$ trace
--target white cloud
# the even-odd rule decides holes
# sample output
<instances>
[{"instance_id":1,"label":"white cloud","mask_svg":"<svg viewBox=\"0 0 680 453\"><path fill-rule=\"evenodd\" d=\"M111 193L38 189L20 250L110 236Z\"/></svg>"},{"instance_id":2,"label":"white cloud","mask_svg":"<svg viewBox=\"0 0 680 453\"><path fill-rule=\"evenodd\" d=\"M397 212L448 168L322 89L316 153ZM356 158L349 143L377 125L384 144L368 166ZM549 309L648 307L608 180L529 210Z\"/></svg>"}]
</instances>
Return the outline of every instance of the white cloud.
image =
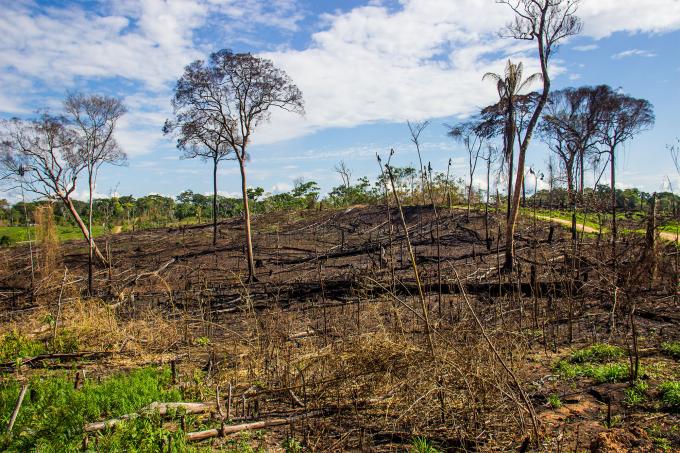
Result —
<instances>
[{"instance_id":1,"label":"white cloud","mask_svg":"<svg viewBox=\"0 0 680 453\"><path fill-rule=\"evenodd\" d=\"M651 51L646 50L634 49L623 51L612 55L611 59L621 59L631 57L639 57L652 58L657 56L657 54Z\"/></svg>"},{"instance_id":2,"label":"white cloud","mask_svg":"<svg viewBox=\"0 0 680 453\"><path fill-rule=\"evenodd\" d=\"M288 72L303 91L308 110L304 119L277 111L255 136L256 143L269 143L309 134L326 127L347 127L375 122L465 115L496 99L493 86L480 80L486 71L501 72L506 59L525 60L528 73L537 71L535 58L528 58L535 44L499 38L497 31L513 17L510 9L491 0L401 0L396 7L373 0L366 6L322 16L308 47L301 49L280 49L262 53ZM125 99L131 110L121 123L119 140L131 156L143 154L165 144L159 129L170 113L171 86L187 63L231 42L252 42L271 49L286 42L260 42L262 26L285 33L299 31L303 12L294 0L124 0L108 3L76 3L60 7L39 7L29 2L5 2L0 21L0 111L23 115L35 105L59 104L54 98L44 99L46 87L51 95L86 82L116 79L134 85L135 94ZM584 35L599 39L617 32L664 32L680 28L680 0L582 0L578 14L584 19ZM574 46L580 51L593 50L597 44Z\"/></svg>"},{"instance_id":3,"label":"white cloud","mask_svg":"<svg viewBox=\"0 0 680 453\"><path fill-rule=\"evenodd\" d=\"M595 38L604 38L615 32L621 31L634 33L643 32L661 33L680 29L680 0L585 0L580 3L578 14L584 21L584 34Z\"/></svg>"},{"instance_id":4,"label":"white cloud","mask_svg":"<svg viewBox=\"0 0 680 453\"><path fill-rule=\"evenodd\" d=\"M586 45L574 46L572 49L576 51L582 52L586 52L598 49L600 47L596 44L588 44Z\"/></svg>"}]
</instances>

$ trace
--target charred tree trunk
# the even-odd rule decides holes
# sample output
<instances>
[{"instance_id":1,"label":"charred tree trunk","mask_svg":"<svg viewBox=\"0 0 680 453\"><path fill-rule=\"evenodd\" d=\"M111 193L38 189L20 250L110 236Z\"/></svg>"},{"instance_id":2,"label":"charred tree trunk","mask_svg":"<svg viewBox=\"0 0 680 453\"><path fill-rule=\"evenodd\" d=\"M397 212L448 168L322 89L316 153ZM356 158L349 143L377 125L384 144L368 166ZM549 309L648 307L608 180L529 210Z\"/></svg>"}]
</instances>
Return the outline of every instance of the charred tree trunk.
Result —
<instances>
[{"instance_id":1,"label":"charred tree trunk","mask_svg":"<svg viewBox=\"0 0 680 453\"><path fill-rule=\"evenodd\" d=\"M213 162L213 198L212 202L213 214L213 245L216 245L217 239L217 175L218 161L216 157Z\"/></svg>"},{"instance_id":2,"label":"charred tree trunk","mask_svg":"<svg viewBox=\"0 0 680 453\"><path fill-rule=\"evenodd\" d=\"M250 215L247 192L245 162L245 156L239 159L239 163L242 182L242 193L244 208L245 234L248 270L248 282L250 283L256 281L253 251Z\"/></svg>"}]
</instances>

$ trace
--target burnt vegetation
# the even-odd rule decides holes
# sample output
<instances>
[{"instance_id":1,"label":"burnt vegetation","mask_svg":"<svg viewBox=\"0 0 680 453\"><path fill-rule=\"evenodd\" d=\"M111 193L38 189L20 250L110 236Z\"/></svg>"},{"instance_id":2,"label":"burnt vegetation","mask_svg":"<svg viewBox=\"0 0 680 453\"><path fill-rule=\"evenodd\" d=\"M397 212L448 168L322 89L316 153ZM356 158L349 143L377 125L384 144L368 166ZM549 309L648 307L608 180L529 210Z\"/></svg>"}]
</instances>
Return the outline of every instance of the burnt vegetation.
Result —
<instances>
[{"instance_id":1,"label":"burnt vegetation","mask_svg":"<svg viewBox=\"0 0 680 453\"><path fill-rule=\"evenodd\" d=\"M335 168L343 183L322 198L316 182L299 180L290 192L273 195L245 184L250 139L273 108L303 114L303 95L290 78L265 58L223 50L187 66L174 91L174 117L163 127L184 157L211 161L213 197L185 191L174 199L159 196L94 198L94 186L100 165L125 163L125 156L114 138L115 125L126 110L120 99L69 94L63 116L44 113L33 119L2 122L2 175L7 183L41 199L3 207L4 222L27 231L27 240L0 248L0 419L4 427L0 447L8 450L275 451L670 451L679 446L680 366L678 199L671 191L652 194L615 187L616 157L622 144L654 125L652 104L604 85L552 90L548 65L559 43L580 31L576 0L506 0L516 18L505 34L535 43L540 72L527 76L521 63L507 62L504 73L484 75L496 84L499 100L464 122L448 126L448 136L464 146L467 174L436 170L420 154L428 121L407 123L413 147L376 156L378 175L373 185L366 177L354 179L351 165L341 161ZM242 192L239 199L218 196L217 168L229 159L239 164ZM544 173L525 161L531 142L544 141L552 155ZM403 151L418 157L419 168L393 166L392 158ZM88 180L88 203L73 200L81 179ZM59 241L57 227L69 225L82 237ZM674 162L678 162L678 144L668 146ZM609 169L609 186L599 182Z\"/></svg>"}]
</instances>

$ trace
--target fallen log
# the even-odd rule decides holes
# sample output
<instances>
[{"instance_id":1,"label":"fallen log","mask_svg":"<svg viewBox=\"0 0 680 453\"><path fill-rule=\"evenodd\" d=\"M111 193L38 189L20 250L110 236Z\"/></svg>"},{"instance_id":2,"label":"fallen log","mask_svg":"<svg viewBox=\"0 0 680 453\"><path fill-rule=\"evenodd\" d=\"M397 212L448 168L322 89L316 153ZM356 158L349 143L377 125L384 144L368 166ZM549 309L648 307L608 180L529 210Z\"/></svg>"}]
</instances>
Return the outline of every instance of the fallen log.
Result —
<instances>
[{"instance_id":1,"label":"fallen log","mask_svg":"<svg viewBox=\"0 0 680 453\"><path fill-rule=\"evenodd\" d=\"M213 437L222 436L248 430L263 429L269 427L289 424L302 419L319 416L328 415L339 412L346 409L357 409L379 403L389 398L396 390L396 388L383 396L340 406L316 410L283 418L277 418L234 425L223 425L219 428L187 433L185 438L189 441L199 441Z\"/></svg>"},{"instance_id":2,"label":"fallen log","mask_svg":"<svg viewBox=\"0 0 680 453\"><path fill-rule=\"evenodd\" d=\"M36 367L45 366L44 362L56 360L65 361L71 361L77 359L85 359L106 357L114 354L116 352L110 351L83 351L81 352L44 354L32 357L23 358L19 361L0 363L0 371L6 371L14 369L17 365L27 365L34 368Z\"/></svg>"},{"instance_id":3,"label":"fallen log","mask_svg":"<svg viewBox=\"0 0 680 453\"><path fill-rule=\"evenodd\" d=\"M208 412L216 408L215 403L210 402L206 403L199 402L195 403L187 402L173 402L169 403L153 402L135 413L123 415L119 417L99 422L90 423L84 426L84 431L89 432L98 431L115 426L123 422L137 417L146 413L152 413L156 412L161 416L169 414L167 412L183 409L186 414L195 414Z\"/></svg>"},{"instance_id":4,"label":"fallen log","mask_svg":"<svg viewBox=\"0 0 680 453\"><path fill-rule=\"evenodd\" d=\"M219 436L223 436L243 431L261 429L269 427L283 425L291 423L301 419L321 415L325 412L320 410L284 418L278 418L235 425L225 425L220 428L216 428L202 431L187 433L186 438L189 441L199 441L210 438Z\"/></svg>"}]
</instances>

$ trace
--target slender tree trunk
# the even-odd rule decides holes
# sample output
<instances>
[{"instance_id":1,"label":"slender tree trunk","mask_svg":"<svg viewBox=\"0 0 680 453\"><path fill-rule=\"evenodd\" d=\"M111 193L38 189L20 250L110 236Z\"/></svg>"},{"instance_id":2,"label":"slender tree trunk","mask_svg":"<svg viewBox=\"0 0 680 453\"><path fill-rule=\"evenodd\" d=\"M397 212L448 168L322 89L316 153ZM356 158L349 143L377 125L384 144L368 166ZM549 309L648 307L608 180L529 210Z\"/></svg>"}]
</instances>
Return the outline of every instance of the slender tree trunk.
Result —
<instances>
[{"instance_id":1,"label":"slender tree trunk","mask_svg":"<svg viewBox=\"0 0 680 453\"><path fill-rule=\"evenodd\" d=\"M88 293L91 298L93 295L93 246L94 244L92 234L93 201L93 192L94 188L93 179L93 172L91 169L88 173L89 195L88 227L88 242L89 246L88 265Z\"/></svg>"},{"instance_id":2,"label":"slender tree trunk","mask_svg":"<svg viewBox=\"0 0 680 453\"><path fill-rule=\"evenodd\" d=\"M612 229L611 233L612 237L612 257L614 270L616 273L617 261L617 221L616 216L617 208L616 204L615 173L615 148L611 147L610 150L610 166L611 188L611 202L612 224Z\"/></svg>"},{"instance_id":3,"label":"slender tree trunk","mask_svg":"<svg viewBox=\"0 0 680 453\"><path fill-rule=\"evenodd\" d=\"M489 238L489 210L490 188L490 179L491 159L491 155L490 153L487 162L487 188L486 192L485 215L485 241L488 249L490 252L491 244Z\"/></svg>"},{"instance_id":4,"label":"slender tree trunk","mask_svg":"<svg viewBox=\"0 0 680 453\"><path fill-rule=\"evenodd\" d=\"M88 244L90 243L90 239L89 232L87 228L69 197L60 197L63 203L64 203L76 222L84 237ZM93 239L92 241L94 253L97 257L102 263L106 263L107 261L101 253Z\"/></svg>"},{"instance_id":5,"label":"slender tree trunk","mask_svg":"<svg viewBox=\"0 0 680 453\"><path fill-rule=\"evenodd\" d=\"M509 164L508 199L508 208L506 226L506 244L504 270L512 270L514 254L514 235L517 212L519 206L521 185L524 173L524 156L520 147L520 152L516 177L517 179L513 192L512 187L513 182L512 179L514 163L514 141L516 130L514 107L514 99L508 98L508 122L506 126L506 144L508 148Z\"/></svg>"},{"instance_id":6,"label":"slender tree trunk","mask_svg":"<svg viewBox=\"0 0 680 453\"><path fill-rule=\"evenodd\" d=\"M245 228L247 252L248 274L248 282L250 283L256 280L253 254L253 250L251 230L251 224L247 193L245 162L245 156L243 159L239 159L239 163L242 182L242 192L244 207Z\"/></svg>"},{"instance_id":7,"label":"slender tree trunk","mask_svg":"<svg viewBox=\"0 0 680 453\"><path fill-rule=\"evenodd\" d=\"M514 161L514 141L511 141L510 146L509 144L507 149L508 163L508 179L507 202L507 207L506 218L509 219L511 210L511 202L513 190Z\"/></svg>"},{"instance_id":8,"label":"slender tree trunk","mask_svg":"<svg viewBox=\"0 0 680 453\"><path fill-rule=\"evenodd\" d=\"M217 159L214 159L213 166L213 226L213 245L216 245L217 241L217 173L218 163Z\"/></svg>"},{"instance_id":9,"label":"slender tree trunk","mask_svg":"<svg viewBox=\"0 0 680 453\"><path fill-rule=\"evenodd\" d=\"M566 162L566 170L567 186L569 203L572 208L572 215L571 232L572 240L576 240L577 236L576 217L576 197L574 184L573 165L573 160L569 161L571 162Z\"/></svg>"}]
</instances>

